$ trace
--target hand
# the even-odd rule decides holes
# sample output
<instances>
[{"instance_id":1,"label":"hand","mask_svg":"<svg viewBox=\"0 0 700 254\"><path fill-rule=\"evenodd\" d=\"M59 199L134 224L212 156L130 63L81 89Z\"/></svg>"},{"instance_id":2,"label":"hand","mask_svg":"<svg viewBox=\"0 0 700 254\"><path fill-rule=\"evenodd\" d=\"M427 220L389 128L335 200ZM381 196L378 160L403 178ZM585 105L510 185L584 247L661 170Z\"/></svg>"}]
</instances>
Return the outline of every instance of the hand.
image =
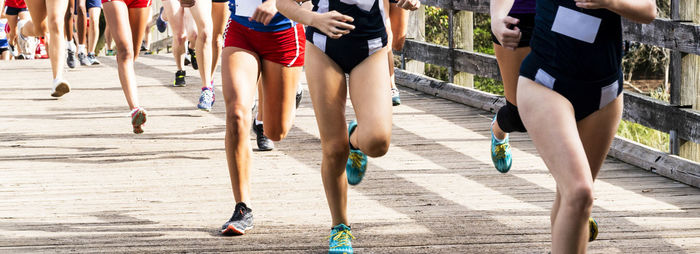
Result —
<instances>
[{"instance_id":1,"label":"hand","mask_svg":"<svg viewBox=\"0 0 700 254\"><path fill-rule=\"evenodd\" d=\"M576 4L577 7L587 9L597 9L608 8L610 5L612 0L575 0Z\"/></svg>"},{"instance_id":2,"label":"hand","mask_svg":"<svg viewBox=\"0 0 700 254\"><path fill-rule=\"evenodd\" d=\"M249 19L249 21L255 21L261 23L265 25L268 25L277 13L278 11L276 7L276 2L273 0L269 0L262 3L262 4L257 7L253 15Z\"/></svg>"},{"instance_id":3,"label":"hand","mask_svg":"<svg viewBox=\"0 0 700 254\"><path fill-rule=\"evenodd\" d=\"M318 29L325 34L333 39L337 39L344 35L348 33L355 28L353 25L349 24L355 20L352 17L342 14L336 11L330 11L322 14L314 13L312 20L310 25Z\"/></svg>"},{"instance_id":4,"label":"hand","mask_svg":"<svg viewBox=\"0 0 700 254\"><path fill-rule=\"evenodd\" d=\"M491 22L491 28L496 38L501 44L505 48L515 50L520 42L522 34L519 28L515 26L519 23L519 20L510 16L506 16L502 18L493 18ZM513 27L512 29L509 27Z\"/></svg>"},{"instance_id":5,"label":"hand","mask_svg":"<svg viewBox=\"0 0 700 254\"><path fill-rule=\"evenodd\" d=\"M185 7L185 8L194 6L196 1L197 0L180 0L180 3L181 7Z\"/></svg>"},{"instance_id":6,"label":"hand","mask_svg":"<svg viewBox=\"0 0 700 254\"><path fill-rule=\"evenodd\" d=\"M420 6L420 4L421 4L419 0L398 0L397 6L400 8L402 8L408 10L413 11L417 10Z\"/></svg>"}]
</instances>

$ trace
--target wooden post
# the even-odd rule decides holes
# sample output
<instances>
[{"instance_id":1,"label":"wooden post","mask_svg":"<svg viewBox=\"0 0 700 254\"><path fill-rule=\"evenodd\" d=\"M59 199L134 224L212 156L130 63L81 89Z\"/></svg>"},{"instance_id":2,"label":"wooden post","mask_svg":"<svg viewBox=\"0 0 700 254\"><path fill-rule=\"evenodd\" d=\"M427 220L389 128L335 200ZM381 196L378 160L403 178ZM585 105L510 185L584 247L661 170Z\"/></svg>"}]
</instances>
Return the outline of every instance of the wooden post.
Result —
<instances>
[{"instance_id":1,"label":"wooden post","mask_svg":"<svg viewBox=\"0 0 700 254\"><path fill-rule=\"evenodd\" d=\"M419 9L415 11L410 12L407 33L407 39L413 39L417 41L425 41L425 6L421 5ZM407 71L419 74L424 74L425 70L425 63L413 60L405 62L405 68Z\"/></svg>"},{"instance_id":2,"label":"wooden post","mask_svg":"<svg viewBox=\"0 0 700 254\"><path fill-rule=\"evenodd\" d=\"M681 73L682 77L681 88L681 105L692 105L694 110L700 110L700 56L691 54L684 54L681 59ZM694 23L700 23L700 2L696 0L685 0L680 2L679 14L681 20L688 20ZM700 161L700 145L689 141L681 140L679 155L684 158L696 161Z\"/></svg>"},{"instance_id":3,"label":"wooden post","mask_svg":"<svg viewBox=\"0 0 700 254\"><path fill-rule=\"evenodd\" d=\"M473 16L473 12L463 11L457 11L453 16L453 40L455 49L462 49L470 51L473 51L474 43L474 33L473 29L474 25ZM458 85L471 88L474 87L474 75L466 72L459 72L454 75L454 83Z\"/></svg>"}]
</instances>

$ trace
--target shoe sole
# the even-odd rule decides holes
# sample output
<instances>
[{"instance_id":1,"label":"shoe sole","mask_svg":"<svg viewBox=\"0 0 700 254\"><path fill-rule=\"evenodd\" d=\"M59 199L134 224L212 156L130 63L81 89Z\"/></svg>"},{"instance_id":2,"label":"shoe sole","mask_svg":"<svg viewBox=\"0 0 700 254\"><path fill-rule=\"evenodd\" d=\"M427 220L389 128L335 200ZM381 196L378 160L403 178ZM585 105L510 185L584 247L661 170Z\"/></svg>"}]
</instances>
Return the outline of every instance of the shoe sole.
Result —
<instances>
[{"instance_id":1,"label":"shoe sole","mask_svg":"<svg viewBox=\"0 0 700 254\"><path fill-rule=\"evenodd\" d=\"M132 121L133 131L135 134L140 134L144 132L142 128L142 125L146 122L147 118L145 113L143 111L139 111L135 117L132 117Z\"/></svg>"},{"instance_id":2,"label":"shoe sole","mask_svg":"<svg viewBox=\"0 0 700 254\"><path fill-rule=\"evenodd\" d=\"M58 85L55 90L56 91L51 94L52 97L60 97L64 95L65 94L70 92L70 88L68 84L64 82Z\"/></svg>"},{"instance_id":3,"label":"shoe sole","mask_svg":"<svg viewBox=\"0 0 700 254\"><path fill-rule=\"evenodd\" d=\"M209 112L212 110L210 109L198 107L198 109L202 111Z\"/></svg>"},{"instance_id":4,"label":"shoe sole","mask_svg":"<svg viewBox=\"0 0 700 254\"><path fill-rule=\"evenodd\" d=\"M246 230L249 230L253 228L252 226L242 230L237 229L232 225L230 225L226 227L228 228L222 230L221 233L222 235L229 236L235 236L244 235Z\"/></svg>"}]
</instances>

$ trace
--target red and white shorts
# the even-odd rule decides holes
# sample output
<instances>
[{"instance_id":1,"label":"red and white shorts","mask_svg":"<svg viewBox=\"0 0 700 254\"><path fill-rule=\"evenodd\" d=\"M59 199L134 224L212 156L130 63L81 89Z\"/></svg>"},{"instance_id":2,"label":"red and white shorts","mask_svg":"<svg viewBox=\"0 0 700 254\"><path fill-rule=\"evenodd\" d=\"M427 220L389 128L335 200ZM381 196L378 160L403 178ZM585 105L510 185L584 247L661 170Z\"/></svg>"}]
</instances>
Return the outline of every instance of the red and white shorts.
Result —
<instances>
[{"instance_id":1,"label":"red and white shorts","mask_svg":"<svg viewBox=\"0 0 700 254\"><path fill-rule=\"evenodd\" d=\"M305 39L304 29L302 25L298 24L285 30L273 32L262 32L251 29L231 19L229 19L224 38L224 47L234 47L243 49L257 53L260 58L289 67L298 67L304 65Z\"/></svg>"},{"instance_id":2,"label":"red and white shorts","mask_svg":"<svg viewBox=\"0 0 700 254\"><path fill-rule=\"evenodd\" d=\"M124 2L126 4L127 8L141 8L150 7L151 5L151 0L101 0L101 4L102 2L103 4L107 2L118 1Z\"/></svg>"}]
</instances>

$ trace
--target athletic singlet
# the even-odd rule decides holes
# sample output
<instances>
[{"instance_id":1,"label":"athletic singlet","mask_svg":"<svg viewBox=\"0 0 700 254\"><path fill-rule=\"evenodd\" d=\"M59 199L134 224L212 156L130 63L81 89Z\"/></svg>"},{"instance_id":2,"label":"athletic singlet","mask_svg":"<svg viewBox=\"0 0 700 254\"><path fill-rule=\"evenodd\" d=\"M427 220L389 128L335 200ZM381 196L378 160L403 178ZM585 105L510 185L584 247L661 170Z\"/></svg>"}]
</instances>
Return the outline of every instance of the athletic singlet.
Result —
<instances>
[{"instance_id":1,"label":"athletic singlet","mask_svg":"<svg viewBox=\"0 0 700 254\"><path fill-rule=\"evenodd\" d=\"M532 55L545 63L548 70L572 79L583 81L591 81L612 78L620 73L622 57L622 40L621 19L619 15L605 9L590 10L578 8L573 0L537 0L537 11L535 21L535 26L531 42Z\"/></svg>"},{"instance_id":2,"label":"athletic singlet","mask_svg":"<svg viewBox=\"0 0 700 254\"><path fill-rule=\"evenodd\" d=\"M536 4L536 0L515 0L511 9L509 13L512 14L534 14L536 10L535 11Z\"/></svg>"},{"instance_id":3,"label":"athletic singlet","mask_svg":"<svg viewBox=\"0 0 700 254\"><path fill-rule=\"evenodd\" d=\"M314 7L313 12L324 13L331 11L336 11L342 14L353 17L354 20L351 24L355 26L355 29L342 37L361 37L359 38L373 37L386 31L384 22L385 18L385 9L383 0L312 0Z\"/></svg>"},{"instance_id":4,"label":"athletic singlet","mask_svg":"<svg viewBox=\"0 0 700 254\"><path fill-rule=\"evenodd\" d=\"M272 32L281 31L292 27L296 24L278 12L267 26L261 23L254 21L249 21L249 19L253 14L256 8L261 4L268 0L229 0L229 8L231 12L230 18L240 24L253 30L261 32Z\"/></svg>"}]
</instances>

